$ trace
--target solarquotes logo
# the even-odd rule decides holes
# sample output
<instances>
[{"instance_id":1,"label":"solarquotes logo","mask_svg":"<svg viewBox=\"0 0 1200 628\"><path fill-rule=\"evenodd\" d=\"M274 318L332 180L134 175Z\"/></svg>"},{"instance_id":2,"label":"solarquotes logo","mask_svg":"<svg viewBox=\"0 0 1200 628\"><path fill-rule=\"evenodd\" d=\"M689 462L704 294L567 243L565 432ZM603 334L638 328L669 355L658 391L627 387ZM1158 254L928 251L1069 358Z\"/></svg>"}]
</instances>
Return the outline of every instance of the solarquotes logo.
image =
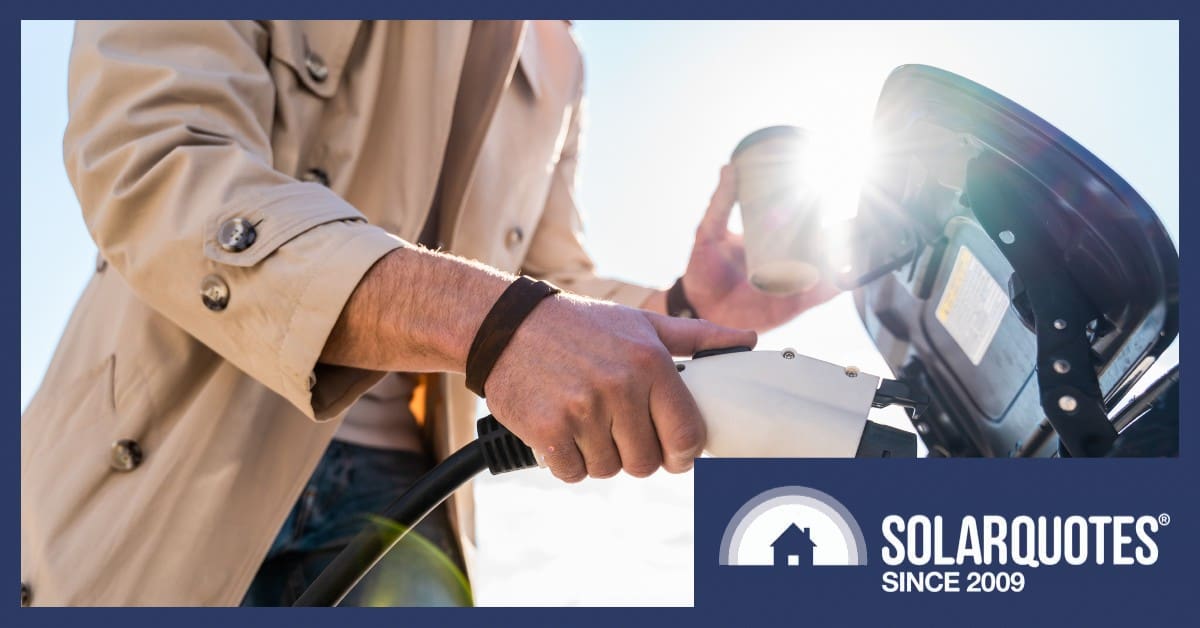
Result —
<instances>
[{"instance_id":1,"label":"solarquotes logo","mask_svg":"<svg viewBox=\"0 0 1200 628\"><path fill-rule=\"evenodd\" d=\"M750 499L734 515L723 533L718 564L733 566L774 566L796 568L838 565L866 565L868 553L862 531L854 517L842 503L824 492L803 486L788 486L768 490Z\"/></svg>"},{"instance_id":2,"label":"solarquotes logo","mask_svg":"<svg viewBox=\"0 0 1200 628\"><path fill-rule=\"evenodd\" d=\"M1020 592L1026 589L1028 571L1046 567L1154 565L1160 556L1158 533L1172 521L1167 513L1156 515L1098 514L1044 515L967 515L948 517L938 514L885 515L879 523L884 543L879 550L883 569L880 586L884 593L943 592ZM819 490L801 486L785 486L760 493L741 506L724 528L718 564L725 566L769 566L798 569L836 565L867 566L869 553L858 521L840 501Z\"/></svg>"}]
</instances>

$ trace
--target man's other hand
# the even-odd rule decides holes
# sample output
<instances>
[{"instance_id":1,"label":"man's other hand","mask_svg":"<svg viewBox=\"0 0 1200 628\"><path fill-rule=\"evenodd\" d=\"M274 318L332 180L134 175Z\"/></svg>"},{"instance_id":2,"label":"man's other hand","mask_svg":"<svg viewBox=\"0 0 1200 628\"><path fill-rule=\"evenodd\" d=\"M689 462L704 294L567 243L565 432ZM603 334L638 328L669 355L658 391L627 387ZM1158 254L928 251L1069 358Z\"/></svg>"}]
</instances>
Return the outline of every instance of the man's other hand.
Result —
<instances>
[{"instance_id":1,"label":"man's other hand","mask_svg":"<svg viewBox=\"0 0 1200 628\"><path fill-rule=\"evenodd\" d=\"M748 280L742 235L729 231L728 223L737 195L736 170L727 164L721 171L719 185L713 194L708 208L697 230L695 242L683 281L684 292L698 314L707 320L734 327L765 331L786 323L804 311L829 300L840 291L826 278L809 290L795 295L780 296L767 294L755 288Z\"/></svg>"}]
</instances>

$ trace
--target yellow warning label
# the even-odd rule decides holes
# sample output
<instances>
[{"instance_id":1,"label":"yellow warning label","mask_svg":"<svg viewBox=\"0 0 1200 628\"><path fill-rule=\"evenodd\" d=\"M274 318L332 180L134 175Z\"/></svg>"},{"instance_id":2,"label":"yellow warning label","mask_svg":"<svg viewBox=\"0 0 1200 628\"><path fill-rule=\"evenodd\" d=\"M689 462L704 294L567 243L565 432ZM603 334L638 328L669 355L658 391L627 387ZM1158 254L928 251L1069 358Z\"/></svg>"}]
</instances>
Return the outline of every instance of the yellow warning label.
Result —
<instances>
[{"instance_id":1,"label":"yellow warning label","mask_svg":"<svg viewBox=\"0 0 1200 628\"><path fill-rule=\"evenodd\" d=\"M1009 306L1008 296L991 274L966 247L960 247L945 288L937 305L936 317L974 365L980 364L1000 325Z\"/></svg>"}]
</instances>

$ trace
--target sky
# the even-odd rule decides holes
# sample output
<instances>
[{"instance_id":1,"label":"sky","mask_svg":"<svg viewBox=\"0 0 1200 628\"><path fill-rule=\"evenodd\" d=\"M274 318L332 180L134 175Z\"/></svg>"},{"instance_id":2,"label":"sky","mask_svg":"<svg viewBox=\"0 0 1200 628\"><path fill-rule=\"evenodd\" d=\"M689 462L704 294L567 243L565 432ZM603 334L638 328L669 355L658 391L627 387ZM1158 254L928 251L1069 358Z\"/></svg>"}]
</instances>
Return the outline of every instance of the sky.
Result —
<instances>
[{"instance_id":1,"label":"sky","mask_svg":"<svg viewBox=\"0 0 1200 628\"><path fill-rule=\"evenodd\" d=\"M1179 26L1174 22L580 22L574 27L585 54L589 120L579 193L591 251L601 273L665 288L683 271L696 225L734 144L752 130L774 124L797 124L852 144L866 140L879 90L891 69L906 63L929 64L966 76L1020 103L1076 139L1121 175L1154 207L1178 246ZM479 481L480 568L476 580L477 601L490 604L692 603L691 477L662 474L640 482L626 476L565 487L543 473L529 472ZM21 404L23 409L39 383L72 307L94 269L95 252L62 166L61 140L66 121L66 66L72 26L64 22L23 22L21 48L22 158L21 181ZM883 376L891 375L864 332L847 294L760 338L760 348L793 347L802 353ZM1156 368L1157 373L1179 359L1173 347Z\"/></svg>"}]
</instances>

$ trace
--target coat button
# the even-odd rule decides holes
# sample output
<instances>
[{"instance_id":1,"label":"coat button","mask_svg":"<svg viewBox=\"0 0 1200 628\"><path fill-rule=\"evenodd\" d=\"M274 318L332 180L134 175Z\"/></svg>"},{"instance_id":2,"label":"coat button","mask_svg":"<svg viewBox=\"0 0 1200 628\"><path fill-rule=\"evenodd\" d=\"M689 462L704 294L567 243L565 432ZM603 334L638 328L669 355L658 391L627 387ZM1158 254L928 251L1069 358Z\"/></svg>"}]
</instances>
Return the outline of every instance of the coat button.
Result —
<instances>
[{"instance_id":1,"label":"coat button","mask_svg":"<svg viewBox=\"0 0 1200 628\"><path fill-rule=\"evenodd\" d=\"M31 604L31 589L26 583L22 582L21 585L21 599L20 603L21 607L29 607Z\"/></svg>"},{"instance_id":2,"label":"coat button","mask_svg":"<svg viewBox=\"0 0 1200 628\"><path fill-rule=\"evenodd\" d=\"M242 218L234 218L224 222L219 228L217 236L218 242L222 249L229 252L241 252L250 247L256 240L256 229L251 223Z\"/></svg>"},{"instance_id":3,"label":"coat button","mask_svg":"<svg viewBox=\"0 0 1200 628\"><path fill-rule=\"evenodd\" d=\"M220 277L216 275L208 275L202 280L201 289L202 301L207 308L213 311L221 311L225 309L229 300L229 288L225 281Z\"/></svg>"},{"instance_id":4,"label":"coat button","mask_svg":"<svg viewBox=\"0 0 1200 628\"><path fill-rule=\"evenodd\" d=\"M305 182L316 183L328 187L330 183L329 175L323 170L319 168L312 168L303 173L300 177L301 180Z\"/></svg>"},{"instance_id":5,"label":"coat button","mask_svg":"<svg viewBox=\"0 0 1200 628\"><path fill-rule=\"evenodd\" d=\"M130 439L122 439L113 443L111 450L110 464L115 470L125 472L131 471L137 468L141 463L144 456L139 444L135 441Z\"/></svg>"},{"instance_id":6,"label":"coat button","mask_svg":"<svg viewBox=\"0 0 1200 628\"><path fill-rule=\"evenodd\" d=\"M508 231L505 237L506 244L509 248L513 248L519 245L523 242L524 236L523 230L519 226L515 226Z\"/></svg>"},{"instance_id":7,"label":"coat button","mask_svg":"<svg viewBox=\"0 0 1200 628\"><path fill-rule=\"evenodd\" d=\"M305 62L305 66L310 76L314 81L323 82L328 77L328 69L322 57L318 54L310 50L306 53Z\"/></svg>"}]
</instances>

